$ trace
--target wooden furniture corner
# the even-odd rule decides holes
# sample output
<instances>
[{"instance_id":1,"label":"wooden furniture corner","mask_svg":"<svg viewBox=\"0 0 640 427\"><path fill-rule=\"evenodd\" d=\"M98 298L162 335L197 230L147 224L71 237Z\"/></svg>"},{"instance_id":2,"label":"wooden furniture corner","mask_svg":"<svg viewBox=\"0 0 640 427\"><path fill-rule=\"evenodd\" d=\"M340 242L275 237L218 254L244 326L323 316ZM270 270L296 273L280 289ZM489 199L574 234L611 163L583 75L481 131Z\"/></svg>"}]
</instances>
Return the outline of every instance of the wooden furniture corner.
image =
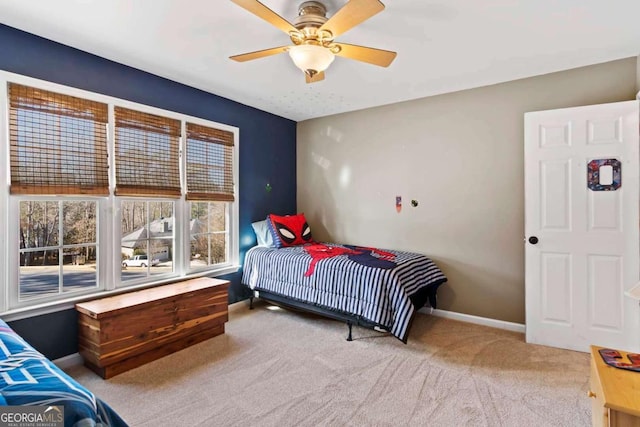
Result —
<instances>
[{"instance_id":1,"label":"wooden furniture corner","mask_svg":"<svg viewBox=\"0 0 640 427\"><path fill-rule=\"evenodd\" d=\"M590 389L587 395L592 398L592 426L603 426L620 427L635 426L640 427L640 372L619 369L606 364L598 351L603 347L591 346L591 358ZM627 352L618 350L627 362Z\"/></svg>"},{"instance_id":2,"label":"wooden furniture corner","mask_svg":"<svg viewBox=\"0 0 640 427\"><path fill-rule=\"evenodd\" d=\"M85 365L105 379L165 356L189 346L224 333L225 323L228 319L228 281L210 278L197 278L76 304L78 315L79 337L79 352L84 359Z\"/></svg>"}]
</instances>

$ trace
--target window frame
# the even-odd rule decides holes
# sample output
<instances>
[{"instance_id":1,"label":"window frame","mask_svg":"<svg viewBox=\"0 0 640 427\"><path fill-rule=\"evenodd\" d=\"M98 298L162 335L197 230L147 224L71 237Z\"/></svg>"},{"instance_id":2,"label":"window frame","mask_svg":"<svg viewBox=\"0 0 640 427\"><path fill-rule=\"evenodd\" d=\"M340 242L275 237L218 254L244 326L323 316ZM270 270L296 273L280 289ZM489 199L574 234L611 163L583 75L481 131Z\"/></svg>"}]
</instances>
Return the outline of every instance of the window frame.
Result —
<instances>
[{"instance_id":1,"label":"window frame","mask_svg":"<svg viewBox=\"0 0 640 427\"><path fill-rule=\"evenodd\" d=\"M151 274L150 265L144 277L140 277L127 280L122 280L122 262L121 258L122 252L122 245L116 245L120 249L119 254L120 269L118 269L118 275L119 279L115 282L117 288L124 289L138 285L143 285L149 281L155 281L165 279L172 279L176 273L176 263L173 259L173 271L166 273ZM174 203L173 208L174 225L173 230L172 244L173 253L175 254L177 246L176 242L178 233L175 226L177 222L175 217L176 203L176 199L154 198L145 198L126 196L117 197L118 211L122 213L122 202L145 202L145 226L150 226L151 222L149 208L149 204L155 202L169 202ZM122 234L121 229L122 219L120 215L119 227L120 231L120 242L122 242ZM144 240L148 242L157 239L147 236ZM153 254L147 252L147 256L151 257Z\"/></svg>"},{"instance_id":2,"label":"window frame","mask_svg":"<svg viewBox=\"0 0 640 427\"><path fill-rule=\"evenodd\" d=\"M7 286L7 293L9 297L10 308L18 308L42 305L44 300L51 298L54 300L63 300L71 298L80 298L90 295L102 292L105 290L104 284L100 282L100 276L105 267L101 247L101 241L105 238L104 231L100 227L101 218L103 214L104 203L98 197L46 196L18 195L10 197L8 208L10 218L12 217L11 212L15 212L15 218L18 222L17 226L9 228L7 235L7 241L0 245L8 249L10 245L9 242L16 242L16 250L15 256L8 256L15 264L7 268L8 284L15 283L17 286ZM82 291L72 291L67 294L45 295L41 297L20 301L19 297L20 291L19 287L20 273L19 225L20 215L20 203L24 201L36 201L40 202L49 201L54 202L77 201L93 201L97 202L96 217L97 231L96 236L96 249L97 255L96 270L97 282L95 288ZM57 245L62 246L62 241L59 241Z\"/></svg>"},{"instance_id":3,"label":"window frame","mask_svg":"<svg viewBox=\"0 0 640 427\"><path fill-rule=\"evenodd\" d=\"M4 188L0 192L0 205L5 206L0 212L0 228L8 238L0 245L0 259L7 268L0 275L0 315L8 321L72 308L75 302L107 296L111 294L140 289L191 277L209 276L213 277L239 271L239 128L209 120L46 81L0 70L0 125L3 148L0 152L0 165L5 167ZM86 195L79 196L11 195L9 191L10 174L8 86L10 82L104 103L108 105L107 149L109 154L109 195L105 197ZM72 295L59 295L53 298L46 297L20 302L18 298L19 292L19 205L22 200L49 200L94 200L98 202L97 219L98 282L95 290L73 292ZM233 158L234 202L227 202L228 259L225 263L196 268L190 267L190 244L189 239L190 201L186 200L186 122L232 132L234 137ZM181 198L115 196L115 116L114 111L116 106L180 120L182 134L179 145L179 160L181 191ZM121 204L122 200L157 201L174 201L174 272L169 274L152 275L143 281L121 281Z\"/></svg>"},{"instance_id":4,"label":"window frame","mask_svg":"<svg viewBox=\"0 0 640 427\"><path fill-rule=\"evenodd\" d=\"M185 263L190 273L195 273L207 270L213 266L222 264L214 264L201 267L195 267L191 266L191 231L188 225L187 228L187 248L184 253L189 256ZM224 233L225 237L227 257L231 258L230 246L232 240L230 230L225 230L224 232L216 231L209 231L206 233L199 233L202 234L211 235ZM210 201L195 200L187 201L186 209L188 213L187 222L189 225L191 217L191 203L201 203L205 202L210 203L215 203ZM231 216L230 212L231 202L216 202L225 204L225 224L229 224L231 220Z\"/></svg>"}]
</instances>

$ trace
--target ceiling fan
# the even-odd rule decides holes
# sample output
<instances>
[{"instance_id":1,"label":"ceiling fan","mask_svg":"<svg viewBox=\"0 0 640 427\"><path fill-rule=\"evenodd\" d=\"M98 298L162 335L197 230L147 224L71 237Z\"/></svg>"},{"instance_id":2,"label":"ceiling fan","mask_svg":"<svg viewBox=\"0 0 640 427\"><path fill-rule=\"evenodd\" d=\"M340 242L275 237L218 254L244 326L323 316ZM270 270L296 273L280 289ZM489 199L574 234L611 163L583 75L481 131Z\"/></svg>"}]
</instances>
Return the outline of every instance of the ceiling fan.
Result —
<instances>
[{"instance_id":1,"label":"ceiling fan","mask_svg":"<svg viewBox=\"0 0 640 427\"><path fill-rule=\"evenodd\" d=\"M297 17L292 24L257 0L230 0L288 34L293 45L277 47L233 56L229 58L240 63L281 53L288 52L295 65L304 72L307 84L324 80L324 72L337 56L348 58L384 67L389 66L396 56L396 52L349 44L335 42L334 38L382 11L386 7L378 0L350 0L331 17L327 18L325 5L318 1L306 1L300 4Z\"/></svg>"}]
</instances>

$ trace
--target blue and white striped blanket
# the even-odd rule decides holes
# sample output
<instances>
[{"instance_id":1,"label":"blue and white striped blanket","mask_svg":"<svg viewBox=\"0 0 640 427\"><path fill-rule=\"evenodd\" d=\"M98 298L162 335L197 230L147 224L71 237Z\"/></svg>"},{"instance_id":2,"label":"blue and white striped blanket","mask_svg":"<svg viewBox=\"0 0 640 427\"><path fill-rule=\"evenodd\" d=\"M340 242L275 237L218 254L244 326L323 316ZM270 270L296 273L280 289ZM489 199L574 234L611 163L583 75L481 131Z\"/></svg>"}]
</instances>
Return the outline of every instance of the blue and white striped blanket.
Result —
<instances>
[{"instance_id":1,"label":"blue and white striped blanket","mask_svg":"<svg viewBox=\"0 0 640 427\"><path fill-rule=\"evenodd\" d=\"M349 255L339 255L319 260L313 269L313 273L309 274L312 257L303 246L276 248L256 246L248 251L245 258L242 283L254 290L263 290L321 307L352 314L384 327L405 343L415 309L410 296L427 289L435 294L436 288L447 280L445 276L432 260L420 254L388 250L384 251L394 255L394 268L377 268L352 260ZM354 247L332 244L323 244L333 247L350 249ZM377 253L372 251L370 255L377 258Z\"/></svg>"},{"instance_id":2,"label":"blue and white striped blanket","mask_svg":"<svg viewBox=\"0 0 640 427\"><path fill-rule=\"evenodd\" d=\"M0 406L27 405L64 406L64 426L69 427L126 427L127 425L111 408L97 398L89 391L38 352L4 322L0 320Z\"/></svg>"}]
</instances>

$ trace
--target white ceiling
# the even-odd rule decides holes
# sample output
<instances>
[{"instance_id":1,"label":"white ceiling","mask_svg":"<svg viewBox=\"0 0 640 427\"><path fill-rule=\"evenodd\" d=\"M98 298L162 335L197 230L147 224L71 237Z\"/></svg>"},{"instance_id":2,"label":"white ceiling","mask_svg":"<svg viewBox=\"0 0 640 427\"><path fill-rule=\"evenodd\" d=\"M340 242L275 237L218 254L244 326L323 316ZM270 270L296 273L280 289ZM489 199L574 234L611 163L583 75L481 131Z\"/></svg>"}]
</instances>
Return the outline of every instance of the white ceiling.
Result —
<instances>
[{"instance_id":1,"label":"white ceiling","mask_svg":"<svg viewBox=\"0 0 640 427\"><path fill-rule=\"evenodd\" d=\"M228 0L0 0L0 22L97 55L155 74L297 121L490 84L638 55L640 51L640 1L636 0L384 0L385 10L339 37L336 41L396 51L398 56L388 69L338 57L327 71L325 81L306 85L303 75L285 53L240 64L227 58L232 55L290 44L287 35ZM291 22L296 16L300 0L261 0L265 5ZM325 0L330 18L347 0Z\"/></svg>"}]
</instances>

